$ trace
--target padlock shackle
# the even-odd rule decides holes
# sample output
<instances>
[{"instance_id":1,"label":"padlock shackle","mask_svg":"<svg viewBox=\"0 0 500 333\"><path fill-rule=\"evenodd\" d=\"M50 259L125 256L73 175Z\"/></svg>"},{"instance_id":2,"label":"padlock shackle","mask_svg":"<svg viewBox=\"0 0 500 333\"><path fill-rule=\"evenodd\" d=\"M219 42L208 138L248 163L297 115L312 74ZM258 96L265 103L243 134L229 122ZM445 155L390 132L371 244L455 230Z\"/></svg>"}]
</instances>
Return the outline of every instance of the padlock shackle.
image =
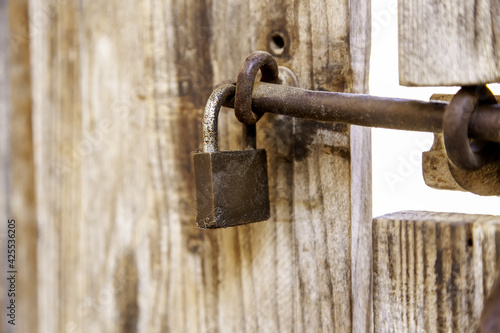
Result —
<instances>
[{"instance_id":1,"label":"padlock shackle","mask_svg":"<svg viewBox=\"0 0 500 333\"><path fill-rule=\"evenodd\" d=\"M250 125L242 123L243 136L242 149L246 150L249 149L256 149L256 124L255 124Z\"/></svg>"},{"instance_id":2,"label":"padlock shackle","mask_svg":"<svg viewBox=\"0 0 500 333\"><path fill-rule=\"evenodd\" d=\"M232 84L226 84L218 87L213 91L208 100L205 108L203 124L203 138L204 136L203 152L207 153L211 152L215 152L219 150L218 141L218 118L222 105L235 96L236 87ZM242 124L243 128L243 149L256 149L256 128L255 124L250 125Z\"/></svg>"},{"instance_id":3,"label":"padlock shackle","mask_svg":"<svg viewBox=\"0 0 500 333\"><path fill-rule=\"evenodd\" d=\"M203 146L203 152L207 153L219 151L218 142L218 118L220 110L224 102L235 96L236 89L235 85L229 84L225 84L214 89L207 102L204 113L203 126L203 137L204 141Z\"/></svg>"}]
</instances>

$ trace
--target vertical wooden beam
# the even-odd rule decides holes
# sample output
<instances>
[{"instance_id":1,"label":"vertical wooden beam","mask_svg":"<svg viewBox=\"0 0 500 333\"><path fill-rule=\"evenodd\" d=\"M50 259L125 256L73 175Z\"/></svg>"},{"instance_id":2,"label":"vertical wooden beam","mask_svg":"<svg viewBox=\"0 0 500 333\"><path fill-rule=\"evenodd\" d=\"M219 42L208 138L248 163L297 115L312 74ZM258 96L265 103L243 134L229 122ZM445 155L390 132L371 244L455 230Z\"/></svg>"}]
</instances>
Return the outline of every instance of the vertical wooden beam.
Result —
<instances>
[{"instance_id":1,"label":"vertical wooden beam","mask_svg":"<svg viewBox=\"0 0 500 333\"><path fill-rule=\"evenodd\" d=\"M374 332L405 331L424 331L428 332L447 331L471 332L476 330L484 301L491 290L497 275L499 252L497 245L500 228L500 218L492 216L472 215L452 213L400 212L373 219L374 323Z\"/></svg>"},{"instance_id":2,"label":"vertical wooden beam","mask_svg":"<svg viewBox=\"0 0 500 333\"><path fill-rule=\"evenodd\" d=\"M37 56L32 58L33 136L35 156L35 169L37 208L39 231L37 240L38 260L38 298L39 332L47 332L76 331L75 328L92 330L92 325L83 327L81 319L90 309L96 309L91 300L84 304L93 286L86 281L86 273L96 268L85 249L85 242L89 242L88 246L92 246L98 237L98 232L88 241L84 232L82 203L84 198L82 191L82 155L88 152L88 146L82 140L81 66L79 40L80 7L75 1L52 1L30 1L30 45L32 54ZM101 190L96 186L96 192Z\"/></svg>"},{"instance_id":3,"label":"vertical wooden beam","mask_svg":"<svg viewBox=\"0 0 500 333\"><path fill-rule=\"evenodd\" d=\"M15 219L16 244L15 254L16 288L15 294L16 302L16 315L15 326L7 324L7 332L37 332L38 322L37 299L37 226L35 200L33 150L32 133L30 58L30 54L28 18L28 1L3 1L0 11L4 17L1 21L7 26L1 30L7 34L6 39L2 39L2 69L4 81L0 85L3 94L0 98L3 105L2 120L2 144L5 155L1 156L2 163L0 167L2 178L3 201L1 215L3 228L8 219ZM8 265L2 265L2 269L6 269Z\"/></svg>"},{"instance_id":4,"label":"vertical wooden beam","mask_svg":"<svg viewBox=\"0 0 500 333\"><path fill-rule=\"evenodd\" d=\"M294 71L302 88L365 92L369 50L366 30L350 32L350 13L360 24L370 22L368 1L335 1L199 1L147 0L129 1L58 2L49 9L50 19L40 26L30 45L38 58L33 63L34 123L38 201L40 262L39 289L40 332L68 331L76 332L128 332L140 329L155 332L315 331L320 330L363 331L371 329L370 262L370 187L369 132L351 132L347 125L317 123L268 114L258 124L258 145L268 150L272 218L266 222L223 230L202 231L195 228L191 152L202 147L201 122L204 105L215 83L235 77L244 58L256 48L275 52L278 62ZM242 128L231 112L223 112L220 121L221 149L239 149ZM33 15L44 10L43 4L33 0L30 4ZM283 50L276 41L276 35L283 39Z\"/></svg>"},{"instance_id":5,"label":"vertical wooden beam","mask_svg":"<svg viewBox=\"0 0 500 333\"><path fill-rule=\"evenodd\" d=\"M371 154L371 129L366 127L350 126L351 176L351 258L353 313L353 332L373 332L372 282L372 205ZM350 7L349 15L350 21L350 52L353 81L351 90L355 93L368 93L369 67L371 36L371 1L349 1Z\"/></svg>"}]
</instances>

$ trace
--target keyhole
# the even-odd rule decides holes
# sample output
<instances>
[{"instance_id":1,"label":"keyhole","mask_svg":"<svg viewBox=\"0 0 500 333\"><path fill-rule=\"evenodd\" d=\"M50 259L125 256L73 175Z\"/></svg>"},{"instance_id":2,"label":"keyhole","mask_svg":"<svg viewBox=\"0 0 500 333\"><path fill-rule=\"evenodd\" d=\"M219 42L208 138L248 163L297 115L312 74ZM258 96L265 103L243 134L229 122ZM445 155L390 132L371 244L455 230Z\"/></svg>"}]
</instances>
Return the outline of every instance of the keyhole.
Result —
<instances>
[{"instance_id":1,"label":"keyhole","mask_svg":"<svg viewBox=\"0 0 500 333\"><path fill-rule=\"evenodd\" d=\"M270 50L273 54L277 56L283 54L283 53L285 49L285 41L284 37L281 33L277 32L276 32L271 35L270 44Z\"/></svg>"}]
</instances>

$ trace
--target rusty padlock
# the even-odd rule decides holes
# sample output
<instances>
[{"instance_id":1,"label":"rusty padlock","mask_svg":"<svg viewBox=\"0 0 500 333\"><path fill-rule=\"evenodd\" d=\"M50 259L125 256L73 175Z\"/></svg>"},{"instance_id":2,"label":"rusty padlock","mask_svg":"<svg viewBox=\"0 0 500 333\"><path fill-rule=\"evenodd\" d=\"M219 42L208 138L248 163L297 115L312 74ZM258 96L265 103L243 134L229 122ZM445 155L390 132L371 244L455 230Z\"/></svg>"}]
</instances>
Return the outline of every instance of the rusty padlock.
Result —
<instances>
[{"instance_id":1,"label":"rusty padlock","mask_svg":"<svg viewBox=\"0 0 500 333\"><path fill-rule=\"evenodd\" d=\"M256 149L255 125L243 125L244 142L246 150L230 151L218 151L218 115L223 102L233 96L235 92L235 85L224 85L215 89L208 101L205 110L203 129L204 141L203 153L194 153L193 158L196 189L196 201L197 209L196 218L197 226L201 228L222 228L266 220L270 217L270 208L267 169L267 158L265 149Z\"/></svg>"}]
</instances>

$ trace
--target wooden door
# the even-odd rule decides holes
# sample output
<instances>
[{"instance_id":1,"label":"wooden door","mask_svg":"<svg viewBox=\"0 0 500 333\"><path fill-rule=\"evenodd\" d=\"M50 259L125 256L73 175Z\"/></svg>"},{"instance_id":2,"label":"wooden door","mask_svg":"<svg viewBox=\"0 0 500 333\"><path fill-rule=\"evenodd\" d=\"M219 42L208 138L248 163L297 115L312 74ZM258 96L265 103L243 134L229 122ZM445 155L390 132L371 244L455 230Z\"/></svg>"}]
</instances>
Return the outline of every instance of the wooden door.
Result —
<instances>
[{"instance_id":1,"label":"wooden door","mask_svg":"<svg viewBox=\"0 0 500 333\"><path fill-rule=\"evenodd\" d=\"M2 232L5 236L7 219L15 219L17 243L16 326L6 323L2 314L2 328L8 332L312 332L324 331L361 332L372 330L371 261L370 133L368 129L267 115L258 123L258 145L268 153L271 217L270 221L223 230L209 231L195 229L191 153L202 146L201 122L204 105L215 83L235 78L242 60L255 49L274 51L280 64L289 67L297 76L300 88L367 93L370 26L370 1L332 1L252 0L196 1L144 0L138 1L0 0L0 60L2 64L0 110L0 168ZM220 123L222 149L239 147L240 127L231 112L224 111ZM0 298L9 303L4 282ZM283 45L274 43L276 37L283 38Z\"/></svg>"}]
</instances>

